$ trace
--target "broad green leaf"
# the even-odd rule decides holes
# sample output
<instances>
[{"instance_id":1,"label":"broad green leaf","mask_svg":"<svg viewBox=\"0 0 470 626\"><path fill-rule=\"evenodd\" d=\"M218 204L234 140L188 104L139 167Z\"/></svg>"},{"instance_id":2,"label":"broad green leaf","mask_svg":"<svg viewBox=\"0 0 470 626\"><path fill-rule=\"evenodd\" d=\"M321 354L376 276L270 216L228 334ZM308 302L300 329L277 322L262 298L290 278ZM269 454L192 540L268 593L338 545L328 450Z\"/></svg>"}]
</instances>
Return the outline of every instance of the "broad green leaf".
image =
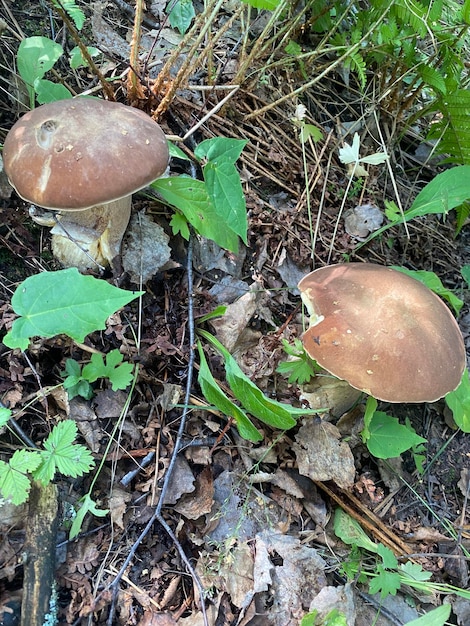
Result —
<instances>
[{"instance_id":1,"label":"broad green leaf","mask_svg":"<svg viewBox=\"0 0 470 626\"><path fill-rule=\"evenodd\" d=\"M461 274L467 284L468 287L470 287L470 265L464 265L461 269Z\"/></svg>"},{"instance_id":2,"label":"broad green leaf","mask_svg":"<svg viewBox=\"0 0 470 626\"><path fill-rule=\"evenodd\" d=\"M200 342L198 340L198 348L200 360L200 367L198 377L199 384L206 400L214 406L225 415L234 419L240 434L243 438L253 442L262 440L262 435L256 428L245 413L226 396L213 377L208 366L207 361Z\"/></svg>"},{"instance_id":3,"label":"broad green leaf","mask_svg":"<svg viewBox=\"0 0 470 626\"><path fill-rule=\"evenodd\" d=\"M42 78L54 65L63 53L63 47L46 37L38 36L33 36L22 40L19 46L17 54L17 61L18 71L21 77L28 86L33 87L34 83L37 78Z\"/></svg>"},{"instance_id":4,"label":"broad green leaf","mask_svg":"<svg viewBox=\"0 0 470 626\"><path fill-rule=\"evenodd\" d=\"M233 252L238 252L238 238L237 234L221 222L221 218L212 203L204 182L183 176L167 178L162 178L153 182L150 186L159 192L166 202L180 210L199 235L212 240L220 246Z\"/></svg>"},{"instance_id":5,"label":"broad green leaf","mask_svg":"<svg viewBox=\"0 0 470 626\"><path fill-rule=\"evenodd\" d=\"M225 161L234 164L240 156L244 148L248 142L244 140L233 139L222 137L216 137L202 141L195 149L194 153L197 159L201 161L205 159L210 162L215 162L219 164Z\"/></svg>"},{"instance_id":6,"label":"broad green leaf","mask_svg":"<svg viewBox=\"0 0 470 626\"><path fill-rule=\"evenodd\" d=\"M241 0L245 3L253 7L259 9L273 10L280 4L281 0Z\"/></svg>"},{"instance_id":7,"label":"broad green leaf","mask_svg":"<svg viewBox=\"0 0 470 626\"><path fill-rule=\"evenodd\" d=\"M171 2L169 6L173 7L169 14L169 21L172 28L176 28L183 35L188 29L192 20L195 16L195 13L192 0L177 0L175 3Z\"/></svg>"},{"instance_id":8,"label":"broad green leaf","mask_svg":"<svg viewBox=\"0 0 470 626\"><path fill-rule=\"evenodd\" d=\"M452 307L456 315L458 315L464 303L449 289L444 286L438 276L433 271L417 270L412 270L399 266L390 266L393 268L414 278L422 283L449 303Z\"/></svg>"},{"instance_id":9,"label":"broad green leaf","mask_svg":"<svg viewBox=\"0 0 470 626\"><path fill-rule=\"evenodd\" d=\"M180 149L180 148L170 141L168 141L168 145L170 157L173 157L188 161L192 160Z\"/></svg>"},{"instance_id":10,"label":"broad green leaf","mask_svg":"<svg viewBox=\"0 0 470 626\"><path fill-rule=\"evenodd\" d=\"M226 376L227 381L234 395L241 403L244 408L248 412L270 426L284 430L291 428L297 423L295 417L302 415L315 413L319 411L308 411L301 409L296 409L292 406L275 401L265 396L261 391L243 372L235 360L221 343L212 335L200 329L199 333L211 343L220 353L224 359Z\"/></svg>"},{"instance_id":11,"label":"broad green leaf","mask_svg":"<svg viewBox=\"0 0 470 626\"><path fill-rule=\"evenodd\" d=\"M465 369L461 382L457 389L449 393L445 397L446 403L452 412L455 423L463 432L470 433L470 381L468 371L469 370Z\"/></svg>"},{"instance_id":12,"label":"broad green leaf","mask_svg":"<svg viewBox=\"0 0 470 626\"><path fill-rule=\"evenodd\" d=\"M361 547L372 553L377 553L377 544L370 539L358 522L349 515L342 509L339 507L335 510L334 521L334 532L345 544Z\"/></svg>"},{"instance_id":13,"label":"broad green leaf","mask_svg":"<svg viewBox=\"0 0 470 626\"><path fill-rule=\"evenodd\" d=\"M64 334L79 342L83 341L86 335L97 330L104 330L107 318L116 311L144 293L127 291L117 288L103 280L88 276L81 275L75 267L53 272L45 272L29 277L18 286L12 298L11 304L15 313L21 317L15 320L11 329L3 339L3 343L10 348L27 349L30 339L37 336L49 338L59 334Z\"/></svg>"},{"instance_id":14,"label":"broad green leaf","mask_svg":"<svg viewBox=\"0 0 470 626\"><path fill-rule=\"evenodd\" d=\"M409 210L405 211L405 216L406 222L414 218L431 214L446 214L451 210L459 206L461 203L470 198L470 165L462 165L451 168L440 173L431 181L426 185L416 197Z\"/></svg>"},{"instance_id":15,"label":"broad green leaf","mask_svg":"<svg viewBox=\"0 0 470 626\"><path fill-rule=\"evenodd\" d=\"M426 439L424 439L403 425L399 423L398 419L392 417L381 411L376 411L373 416L369 426L370 436L366 443L369 451L374 457L384 459L397 457L403 452L420 443L426 442Z\"/></svg>"},{"instance_id":16,"label":"broad green leaf","mask_svg":"<svg viewBox=\"0 0 470 626\"><path fill-rule=\"evenodd\" d=\"M227 227L232 231L239 235L245 244L247 243L247 215L245 199L239 175L234 165L227 161L215 162L211 161L204 166L203 171L207 191L219 219Z\"/></svg>"},{"instance_id":17,"label":"broad green leaf","mask_svg":"<svg viewBox=\"0 0 470 626\"><path fill-rule=\"evenodd\" d=\"M406 626L444 626L450 616L451 608L451 604L444 604L428 612L424 615L414 620L407 622Z\"/></svg>"},{"instance_id":18,"label":"broad green leaf","mask_svg":"<svg viewBox=\"0 0 470 626\"><path fill-rule=\"evenodd\" d=\"M70 99L73 97L70 91L62 84L43 79L36 79L34 83L34 89L36 93L37 100L40 104L44 104L66 99Z\"/></svg>"},{"instance_id":19,"label":"broad green leaf","mask_svg":"<svg viewBox=\"0 0 470 626\"><path fill-rule=\"evenodd\" d=\"M8 422L11 416L11 410L7 408L1 406L0 411L0 428L6 425Z\"/></svg>"},{"instance_id":20,"label":"broad green leaf","mask_svg":"<svg viewBox=\"0 0 470 626\"><path fill-rule=\"evenodd\" d=\"M72 539L78 535L81 529L82 524L85 517L88 512L98 517L102 517L106 516L110 511L106 509L99 509L96 502L92 499L88 492L80 501L81 505L72 524L70 531L70 539Z\"/></svg>"}]
</instances>

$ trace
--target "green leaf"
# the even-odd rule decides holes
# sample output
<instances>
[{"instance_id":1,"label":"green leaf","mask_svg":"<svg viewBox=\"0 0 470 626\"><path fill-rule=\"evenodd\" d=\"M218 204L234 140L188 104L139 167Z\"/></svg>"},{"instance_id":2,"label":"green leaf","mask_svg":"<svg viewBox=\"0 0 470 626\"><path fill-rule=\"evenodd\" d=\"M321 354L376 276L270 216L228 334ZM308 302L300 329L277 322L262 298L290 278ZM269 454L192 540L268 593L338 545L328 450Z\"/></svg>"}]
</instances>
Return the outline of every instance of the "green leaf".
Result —
<instances>
[{"instance_id":1,"label":"green leaf","mask_svg":"<svg viewBox=\"0 0 470 626\"><path fill-rule=\"evenodd\" d=\"M464 265L461 269L461 274L467 284L468 287L470 287L470 265Z\"/></svg>"},{"instance_id":2,"label":"green leaf","mask_svg":"<svg viewBox=\"0 0 470 626\"><path fill-rule=\"evenodd\" d=\"M101 354L95 353L93 354L89 363L85 365L82 371L82 377L88 381L93 382L100 378L108 378L112 384L113 391L120 389L124 389L130 385L133 375L133 365L127 362L122 364L123 356L117 349L113 349L106 357L106 364Z\"/></svg>"},{"instance_id":3,"label":"green leaf","mask_svg":"<svg viewBox=\"0 0 470 626\"><path fill-rule=\"evenodd\" d=\"M399 565L399 571L402 575L403 581L407 584L409 584L406 580L422 582L425 582L431 579L432 573L424 570L420 564L408 561L405 563Z\"/></svg>"},{"instance_id":4,"label":"green leaf","mask_svg":"<svg viewBox=\"0 0 470 626\"><path fill-rule=\"evenodd\" d=\"M61 4L65 11L70 17L72 19L77 30L81 30L85 21L85 15L83 11L75 2L75 0L61 0ZM52 0L53 5L59 6L57 0Z\"/></svg>"},{"instance_id":5,"label":"green leaf","mask_svg":"<svg viewBox=\"0 0 470 626\"><path fill-rule=\"evenodd\" d=\"M34 478L44 484L50 483L57 471L66 476L75 478L88 472L94 465L94 461L89 450L81 445L73 443L77 433L77 428L76 423L72 420L64 420L56 424L44 443L44 450L40 451L41 464L33 473Z\"/></svg>"},{"instance_id":6,"label":"green leaf","mask_svg":"<svg viewBox=\"0 0 470 626\"><path fill-rule=\"evenodd\" d=\"M27 500L31 484L30 478L26 474L33 471L39 466L41 460L38 452L19 449L13 454L8 463L0 461L0 492L5 499L10 500L16 505L21 504Z\"/></svg>"},{"instance_id":7,"label":"green leaf","mask_svg":"<svg viewBox=\"0 0 470 626\"><path fill-rule=\"evenodd\" d=\"M361 547L372 553L377 553L377 546L367 535L358 522L340 508L339 506L335 511L334 520L334 532L345 544Z\"/></svg>"},{"instance_id":8,"label":"green leaf","mask_svg":"<svg viewBox=\"0 0 470 626\"><path fill-rule=\"evenodd\" d=\"M226 227L240 236L244 243L247 244L247 215L245 198L241 184L240 177L234 165L226 161L221 162L210 162L204 166L203 171L207 191L218 217Z\"/></svg>"},{"instance_id":9,"label":"green leaf","mask_svg":"<svg viewBox=\"0 0 470 626\"><path fill-rule=\"evenodd\" d=\"M470 165L462 165L451 168L440 173L431 181L426 185L416 197L409 210L405 212L405 221L430 214L446 214L466 200L470 198Z\"/></svg>"},{"instance_id":10,"label":"green leaf","mask_svg":"<svg viewBox=\"0 0 470 626\"><path fill-rule=\"evenodd\" d=\"M255 8L260 9L274 10L279 4L281 0L242 0L245 4L249 4L251 6Z\"/></svg>"},{"instance_id":11,"label":"green leaf","mask_svg":"<svg viewBox=\"0 0 470 626\"><path fill-rule=\"evenodd\" d=\"M169 6L173 7L169 14L169 21L172 28L176 28L183 35L188 29L195 14L194 8L191 0L177 0L176 3L170 1Z\"/></svg>"},{"instance_id":12,"label":"green leaf","mask_svg":"<svg viewBox=\"0 0 470 626\"><path fill-rule=\"evenodd\" d=\"M371 420L369 428L370 432L370 436L367 442L367 446L370 453L377 458L387 459L397 457L403 452L420 443L427 441L405 426L399 423L398 419L392 417L381 411L376 411Z\"/></svg>"},{"instance_id":13,"label":"green leaf","mask_svg":"<svg viewBox=\"0 0 470 626\"><path fill-rule=\"evenodd\" d=\"M198 377L199 384L206 400L214 406L225 415L234 419L240 434L243 438L254 442L262 440L262 435L252 423L244 411L243 411L229 399L219 386L213 377L208 366L206 358L200 342L198 341L198 348L200 360L200 367Z\"/></svg>"},{"instance_id":14,"label":"green leaf","mask_svg":"<svg viewBox=\"0 0 470 626\"><path fill-rule=\"evenodd\" d=\"M46 73L51 69L63 53L63 47L46 37L38 36L33 36L22 40L18 48L17 59L18 72L25 83L33 88L34 83L37 78L43 78Z\"/></svg>"},{"instance_id":15,"label":"green leaf","mask_svg":"<svg viewBox=\"0 0 470 626\"><path fill-rule=\"evenodd\" d=\"M401 586L401 581L398 573L386 570L381 566L377 566L377 575L369 582L369 593L372 594L380 593L381 598L383 599L390 595L395 595Z\"/></svg>"},{"instance_id":16,"label":"green leaf","mask_svg":"<svg viewBox=\"0 0 470 626\"><path fill-rule=\"evenodd\" d=\"M371 396L368 396L367 398L364 417L364 428L361 433L363 443L367 442L371 435L370 430L370 424L377 408L378 404L377 400Z\"/></svg>"},{"instance_id":17,"label":"green leaf","mask_svg":"<svg viewBox=\"0 0 470 626\"><path fill-rule=\"evenodd\" d=\"M451 604L444 604L428 612L424 615L414 620L407 622L406 626L442 626L446 623L450 616L451 610Z\"/></svg>"},{"instance_id":18,"label":"green leaf","mask_svg":"<svg viewBox=\"0 0 470 626\"><path fill-rule=\"evenodd\" d=\"M183 160L190 161L192 160L178 147L173 143L171 141L167 141L168 145L170 157L178 158Z\"/></svg>"},{"instance_id":19,"label":"green leaf","mask_svg":"<svg viewBox=\"0 0 470 626\"><path fill-rule=\"evenodd\" d=\"M455 423L463 432L470 433L470 381L468 371L469 370L465 369L461 382L457 389L449 393L445 397L445 401L448 407L451 409Z\"/></svg>"},{"instance_id":20,"label":"green leaf","mask_svg":"<svg viewBox=\"0 0 470 626\"><path fill-rule=\"evenodd\" d=\"M6 425L8 422L12 414L11 410L7 408L1 406L0 411L0 428Z\"/></svg>"},{"instance_id":21,"label":"green leaf","mask_svg":"<svg viewBox=\"0 0 470 626\"><path fill-rule=\"evenodd\" d=\"M238 237L236 233L221 223L221 219L209 196L205 182L182 176L167 178L160 178L149 185L158 191L165 201L180 210L199 235L212 240L221 247L234 252L238 252Z\"/></svg>"},{"instance_id":22,"label":"green leaf","mask_svg":"<svg viewBox=\"0 0 470 626\"><path fill-rule=\"evenodd\" d=\"M381 557L382 561L382 566L386 569L395 569L398 567L398 563L397 559L392 551L381 543L377 544L377 554Z\"/></svg>"},{"instance_id":23,"label":"green leaf","mask_svg":"<svg viewBox=\"0 0 470 626\"><path fill-rule=\"evenodd\" d=\"M180 234L185 240L189 240L190 232L187 218L179 212L175 211L172 216L170 222L170 226L174 235Z\"/></svg>"},{"instance_id":24,"label":"green leaf","mask_svg":"<svg viewBox=\"0 0 470 626\"><path fill-rule=\"evenodd\" d=\"M88 493L79 501L82 503L80 507L72 524L70 531L70 540L77 536L80 532L83 521L87 513L90 513L98 517L102 517L106 516L110 511L106 509L99 509L96 502L95 502Z\"/></svg>"},{"instance_id":25,"label":"green leaf","mask_svg":"<svg viewBox=\"0 0 470 626\"><path fill-rule=\"evenodd\" d=\"M433 271L417 270L412 270L399 266L391 266L392 268L397 270L414 278L426 286L449 303L453 309L456 315L458 315L464 303L461 299L456 296L452 291L444 286L438 276Z\"/></svg>"},{"instance_id":26,"label":"green leaf","mask_svg":"<svg viewBox=\"0 0 470 626\"><path fill-rule=\"evenodd\" d=\"M75 46L69 53L69 62L72 69L77 69L81 67L86 67L88 64L79 47ZM86 48L91 58L98 56L102 53L97 47L87 46Z\"/></svg>"},{"instance_id":27,"label":"green leaf","mask_svg":"<svg viewBox=\"0 0 470 626\"><path fill-rule=\"evenodd\" d=\"M325 617L323 622L323 626L348 626L346 615L335 608L329 612Z\"/></svg>"},{"instance_id":28,"label":"green leaf","mask_svg":"<svg viewBox=\"0 0 470 626\"><path fill-rule=\"evenodd\" d=\"M55 83L51 81L43 79L36 79L34 82L34 89L36 93L39 104L44 104L64 99L70 99L73 97L71 93L64 85Z\"/></svg>"},{"instance_id":29,"label":"green leaf","mask_svg":"<svg viewBox=\"0 0 470 626\"><path fill-rule=\"evenodd\" d=\"M120 308L144 293L127 291L117 288L103 280L81 275L75 267L53 272L45 272L29 277L17 287L11 301L13 309L20 318L14 321L12 328L3 339L3 343L10 348L26 349L31 338L36 336L49 338L59 334L64 334L79 342L83 341L86 335L97 330L105 329L106 319Z\"/></svg>"},{"instance_id":30,"label":"green leaf","mask_svg":"<svg viewBox=\"0 0 470 626\"><path fill-rule=\"evenodd\" d=\"M207 161L216 163L227 162L234 164L239 158L244 148L248 142L245 140L241 140L222 137L217 137L205 140L198 144L194 152L196 158L200 161L207 160Z\"/></svg>"},{"instance_id":31,"label":"green leaf","mask_svg":"<svg viewBox=\"0 0 470 626\"><path fill-rule=\"evenodd\" d=\"M284 430L291 428L296 424L296 417L303 415L317 413L320 411L312 410L296 409L290 405L281 403L266 397L261 391L243 372L235 360L221 343L212 335L200 329L199 333L213 345L220 353L224 359L226 376L227 381L234 395L248 412L270 426Z\"/></svg>"}]
</instances>

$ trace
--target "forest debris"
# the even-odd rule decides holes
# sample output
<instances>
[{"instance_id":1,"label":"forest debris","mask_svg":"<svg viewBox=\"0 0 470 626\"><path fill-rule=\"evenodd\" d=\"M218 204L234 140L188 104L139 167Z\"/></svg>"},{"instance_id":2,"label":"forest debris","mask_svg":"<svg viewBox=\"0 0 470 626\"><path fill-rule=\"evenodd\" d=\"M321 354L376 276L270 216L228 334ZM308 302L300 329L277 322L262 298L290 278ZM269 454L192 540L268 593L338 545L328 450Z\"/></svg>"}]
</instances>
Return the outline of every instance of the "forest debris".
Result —
<instances>
[{"instance_id":1,"label":"forest debris","mask_svg":"<svg viewBox=\"0 0 470 626\"><path fill-rule=\"evenodd\" d=\"M123 517L127 510L127 504L132 498L131 494L127 491L117 486L113 486L110 497L109 496L108 506L110 513L112 522L124 531L124 522Z\"/></svg>"},{"instance_id":2,"label":"forest debris","mask_svg":"<svg viewBox=\"0 0 470 626\"><path fill-rule=\"evenodd\" d=\"M139 212L132 215L125 237L123 245L122 258L123 269L127 272L132 282L145 284L167 264L171 256L171 250L168 244L169 237L161 226L157 224L147 215L143 212Z\"/></svg>"},{"instance_id":3,"label":"forest debris","mask_svg":"<svg viewBox=\"0 0 470 626\"><path fill-rule=\"evenodd\" d=\"M322 482L332 480L340 487L344 489L351 487L354 483L355 472L354 459L348 444L340 441L341 436L339 430L332 424L322 421L318 418L306 418L303 422L296 437L296 441L293 445L299 468L299 472L313 480Z\"/></svg>"}]
</instances>

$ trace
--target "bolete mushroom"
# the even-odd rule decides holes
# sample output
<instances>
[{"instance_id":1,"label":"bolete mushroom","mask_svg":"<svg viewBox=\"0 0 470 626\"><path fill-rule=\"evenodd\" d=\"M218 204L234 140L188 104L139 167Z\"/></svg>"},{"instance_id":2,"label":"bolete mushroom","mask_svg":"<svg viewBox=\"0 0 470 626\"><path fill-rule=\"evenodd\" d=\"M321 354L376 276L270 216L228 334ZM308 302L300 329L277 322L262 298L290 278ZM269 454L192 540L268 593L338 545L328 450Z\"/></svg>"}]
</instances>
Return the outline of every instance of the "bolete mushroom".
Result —
<instances>
[{"instance_id":1,"label":"bolete mushroom","mask_svg":"<svg viewBox=\"0 0 470 626\"><path fill-rule=\"evenodd\" d=\"M19 196L35 205L58 211L56 219L52 219L52 251L63 265L85 269L95 266L112 264L119 256L122 238L130 218L132 194L146 186L165 172L169 158L168 145L162 130L151 118L141 111L122 104L91 98L79 98L59 101L41 106L27 113L14 124L6 138L3 151L4 167L9 179ZM32 212L32 217L40 223L48 223L44 218Z\"/></svg>"},{"instance_id":2,"label":"bolete mushroom","mask_svg":"<svg viewBox=\"0 0 470 626\"><path fill-rule=\"evenodd\" d=\"M465 347L459 327L451 312L439 297L419 281L397 270L373 264L350 263L319 268L306 276L298 283L302 299L310 315L310 326L303 336L303 344L307 353L331 374L346 381L353 387L383 401L409 403L434 402L459 386L466 363Z\"/></svg>"}]
</instances>

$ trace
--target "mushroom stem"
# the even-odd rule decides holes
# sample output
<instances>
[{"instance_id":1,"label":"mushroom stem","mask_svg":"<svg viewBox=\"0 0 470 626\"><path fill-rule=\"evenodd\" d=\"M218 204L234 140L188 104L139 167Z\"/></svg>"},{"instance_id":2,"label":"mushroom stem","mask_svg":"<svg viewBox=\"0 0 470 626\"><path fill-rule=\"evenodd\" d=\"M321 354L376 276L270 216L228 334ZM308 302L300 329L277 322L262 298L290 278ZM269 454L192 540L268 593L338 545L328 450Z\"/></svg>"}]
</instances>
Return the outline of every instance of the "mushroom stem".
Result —
<instances>
[{"instance_id":1,"label":"mushroom stem","mask_svg":"<svg viewBox=\"0 0 470 626\"><path fill-rule=\"evenodd\" d=\"M76 267L82 271L95 268L96 264L102 266L114 265L119 257L122 240L130 218L131 210L131 195L120 199L85 210L62 212L58 213L56 222L51 231L52 235L52 250L55 257L66 267Z\"/></svg>"}]
</instances>

